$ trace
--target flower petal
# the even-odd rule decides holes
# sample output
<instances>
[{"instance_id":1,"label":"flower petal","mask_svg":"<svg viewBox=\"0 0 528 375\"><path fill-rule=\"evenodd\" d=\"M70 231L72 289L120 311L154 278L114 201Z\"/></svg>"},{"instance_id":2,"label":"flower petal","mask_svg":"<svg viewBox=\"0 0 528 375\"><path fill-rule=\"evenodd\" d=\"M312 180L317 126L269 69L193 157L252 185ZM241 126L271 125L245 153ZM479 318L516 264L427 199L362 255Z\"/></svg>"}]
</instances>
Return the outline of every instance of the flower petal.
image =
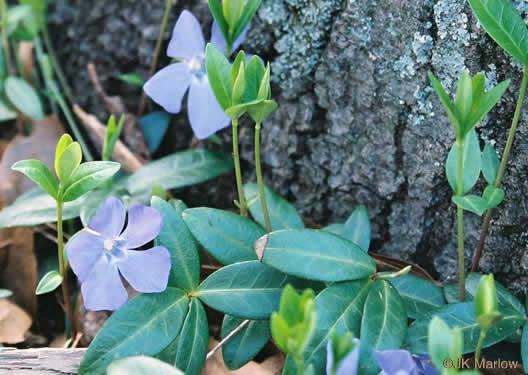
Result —
<instances>
[{"instance_id":1,"label":"flower petal","mask_svg":"<svg viewBox=\"0 0 528 375\"><path fill-rule=\"evenodd\" d=\"M90 311L109 310L116 310L127 301L128 295L120 278L116 263L111 264L107 262L105 257L101 257L81 286L85 308Z\"/></svg>"},{"instance_id":2,"label":"flower petal","mask_svg":"<svg viewBox=\"0 0 528 375\"><path fill-rule=\"evenodd\" d=\"M200 24L196 18L191 12L184 10L180 15L174 27L171 39L168 46L167 53L168 56L174 58L181 58L186 60L190 60L195 57L203 55L205 50L205 42Z\"/></svg>"},{"instance_id":3,"label":"flower petal","mask_svg":"<svg viewBox=\"0 0 528 375\"><path fill-rule=\"evenodd\" d=\"M190 84L192 76L190 71L186 63L173 63L159 71L147 81L143 87L144 91L151 99L170 113L179 113L181 110L181 106L182 100Z\"/></svg>"},{"instance_id":4,"label":"flower petal","mask_svg":"<svg viewBox=\"0 0 528 375\"><path fill-rule=\"evenodd\" d=\"M195 78L191 84L188 99L188 115L191 127L195 135L198 139L204 139L229 125L230 119L221 108L210 86L208 79L205 77L202 79Z\"/></svg>"},{"instance_id":5,"label":"flower petal","mask_svg":"<svg viewBox=\"0 0 528 375\"><path fill-rule=\"evenodd\" d=\"M117 237L122 232L125 221L126 209L122 202L114 196L109 196L104 202L102 206L98 209L96 213L89 223L88 228L100 233L104 239L111 239Z\"/></svg>"},{"instance_id":6,"label":"flower petal","mask_svg":"<svg viewBox=\"0 0 528 375\"><path fill-rule=\"evenodd\" d=\"M81 231L69 240L66 246L66 250L69 263L72 269L81 283L85 281L85 280L92 270L94 266L104 253L104 241L101 237L85 231Z\"/></svg>"},{"instance_id":7,"label":"flower petal","mask_svg":"<svg viewBox=\"0 0 528 375\"><path fill-rule=\"evenodd\" d=\"M407 350L391 350L381 351L373 350L378 363L384 372L388 375L395 375L398 373L404 373L413 374L417 368L416 364L411 355Z\"/></svg>"},{"instance_id":8,"label":"flower petal","mask_svg":"<svg viewBox=\"0 0 528 375\"><path fill-rule=\"evenodd\" d=\"M226 54L226 42L224 37L221 31L216 22L213 22L211 30L211 38L210 42L218 48L222 53ZM249 24L238 38L234 41L232 48L232 52L236 51L245 40L247 36L249 29Z\"/></svg>"},{"instance_id":9,"label":"flower petal","mask_svg":"<svg viewBox=\"0 0 528 375\"><path fill-rule=\"evenodd\" d=\"M157 246L150 249L142 251L129 250L126 260L118 263L119 270L124 277L136 291L146 293L161 292L167 288L168 278L171 267L171 258L167 249L161 246Z\"/></svg>"},{"instance_id":10,"label":"flower petal","mask_svg":"<svg viewBox=\"0 0 528 375\"><path fill-rule=\"evenodd\" d=\"M126 247L129 249L137 248L146 244L155 238L161 230L162 224L162 217L158 210L142 205L136 205L131 207L128 214L128 223L126 228L120 237L122 239L126 242Z\"/></svg>"},{"instance_id":11,"label":"flower petal","mask_svg":"<svg viewBox=\"0 0 528 375\"><path fill-rule=\"evenodd\" d=\"M359 356L360 346L358 338L351 339L356 345L346 356L339 364L335 375L356 375L359 361Z\"/></svg>"}]
</instances>

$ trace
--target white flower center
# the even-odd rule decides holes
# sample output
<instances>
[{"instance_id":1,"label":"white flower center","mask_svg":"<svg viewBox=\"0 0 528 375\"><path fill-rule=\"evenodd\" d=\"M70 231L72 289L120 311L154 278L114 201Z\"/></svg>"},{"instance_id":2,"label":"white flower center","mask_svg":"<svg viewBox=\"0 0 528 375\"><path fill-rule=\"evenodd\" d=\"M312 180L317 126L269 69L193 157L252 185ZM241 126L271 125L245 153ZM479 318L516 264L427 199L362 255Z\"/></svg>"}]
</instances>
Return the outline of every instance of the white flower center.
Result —
<instances>
[{"instance_id":1,"label":"white flower center","mask_svg":"<svg viewBox=\"0 0 528 375\"><path fill-rule=\"evenodd\" d=\"M202 72L203 68L202 66L203 64L203 59L198 57L194 57L187 63L191 71L197 73Z\"/></svg>"},{"instance_id":2,"label":"white flower center","mask_svg":"<svg viewBox=\"0 0 528 375\"><path fill-rule=\"evenodd\" d=\"M110 251L114 248L114 243L116 242L112 239L106 239L108 240L104 240L104 246L105 250Z\"/></svg>"}]
</instances>

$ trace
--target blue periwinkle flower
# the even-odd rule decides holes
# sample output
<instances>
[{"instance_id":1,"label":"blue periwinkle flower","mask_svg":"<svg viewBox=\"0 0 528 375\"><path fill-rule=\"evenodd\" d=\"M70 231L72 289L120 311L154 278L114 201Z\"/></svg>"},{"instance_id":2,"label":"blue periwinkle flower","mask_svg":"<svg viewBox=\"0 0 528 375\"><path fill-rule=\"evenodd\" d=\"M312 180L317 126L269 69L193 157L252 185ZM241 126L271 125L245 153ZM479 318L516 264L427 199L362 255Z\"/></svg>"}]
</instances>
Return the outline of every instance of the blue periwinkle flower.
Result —
<instances>
[{"instance_id":1,"label":"blue periwinkle flower","mask_svg":"<svg viewBox=\"0 0 528 375\"><path fill-rule=\"evenodd\" d=\"M375 356L382 371L379 375L441 375L434 367L425 362L429 361L429 356L420 356L411 354L408 350L392 350L380 351L374 350Z\"/></svg>"},{"instance_id":2,"label":"blue periwinkle flower","mask_svg":"<svg viewBox=\"0 0 528 375\"><path fill-rule=\"evenodd\" d=\"M193 14L185 9L179 17L175 25L167 51L167 56L181 60L172 64L159 71L144 84L144 92L169 113L180 113L184 95L188 91L187 107L189 121L195 136L199 139L204 139L229 125L230 119L224 112L218 103L209 82L205 67L205 42L200 24ZM225 52L226 44L218 27L213 23L211 42L216 45L221 51ZM233 44L234 50L238 47L245 37L247 31Z\"/></svg>"},{"instance_id":3,"label":"blue periwinkle flower","mask_svg":"<svg viewBox=\"0 0 528 375\"><path fill-rule=\"evenodd\" d=\"M130 208L128 215L128 222L124 232L126 209L120 200L110 195L89 223L88 228L75 235L67 244L67 255L72 269L81 283L81 289L86 309L91 311L104 310L115 310L125 303L129 297L121 279L120 275L138 292L147 293L160 292L166 289L171 265L171 257L166 247L158 246L145 250L133 250L150 242L158 235L162 227L162 216L156 209L141 205L136 205Z\"/></svg>"},{"instance_id":4,"label":"blue periwinkle flower","mask_svg":"<svg viewBox=\"0 0 528 375\"><path fill-rule=\"evenodd\" d=\"M334 355L332 345L332 340L329 340L327 344L327 358L326 371L327 375L357 375L357 371L359 360L359 353L360 347L358 338L352 338L352 342L354 345L353 349L342 359L337 363L337 368L335 372L333 372L334 368Z\"/></svg>"}]
</instances>

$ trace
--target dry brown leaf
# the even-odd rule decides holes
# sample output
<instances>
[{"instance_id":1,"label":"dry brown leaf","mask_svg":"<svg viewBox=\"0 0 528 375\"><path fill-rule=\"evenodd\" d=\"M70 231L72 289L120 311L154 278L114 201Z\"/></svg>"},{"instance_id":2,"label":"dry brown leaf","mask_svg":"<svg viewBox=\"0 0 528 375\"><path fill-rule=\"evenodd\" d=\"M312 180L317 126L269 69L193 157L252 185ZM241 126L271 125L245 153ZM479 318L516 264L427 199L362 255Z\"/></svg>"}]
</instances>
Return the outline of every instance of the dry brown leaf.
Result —
<instances>
[{"instance_id":1,"label":"dry brown leaf","mask_svg":"<svg viewBox=\"0 0 528 375\"><path fill-rule=\"evenodd\" d=\"M19 343L24 341L24 336L25 334L31 326L32 322L31 317L22 309L15 304L5 299L0 299L0 343L14 344Z\"/></svg>"},{"instance_id":2,"label":"dry brown leaf","mask_svg":"<svg viewBox=\"0 0 528 375\"><path fill-rule=\"evenodd\" d=\"M18 57L22 64L24 72L24 79L33 85L33 78L34 56L33 52L34 48L34 43L26 41L20 41L18 48Z\"/></svg>"},{"instance_id":3,"label":"dry brown leaf","mask_svg":"<svg viewBox=\"0 0 528 375\"><path fill-rule=\"evenodd\" d=\"M21 194L35 187L35 183L20 173L11 170L11 166L17 161L25 159L39 159L50 167L53 167L56 144L64 132L64 128L59 119L55 116L47 116L42 121L33 121L33 132L29 137L18 135L10 142L5 151L0 164L0 201L3 207L9 204L17 197Z\"/></svg>"},{"instance_id":4,"label":"dry brown leaf","mask_svg":"<svg viewBox=\"0 0 528 375\"><path fill-rule=\"evenodd\" d=\"M222 350L220 349L206 362L204 367L200 373L200 375L267 375L273 375L277 374L274 367L269 364L264 366L253 361L248 363L240 369L233 371L229 371L224 364L222 354ZM218 343L212 336L209 340L208 351L215 347Z\"/></svg>"},{"instance_id":5,"label":"dry brown leaf","mask_svg":"<svg viewBox=\"0 0 528 375\"><path fill-rule=\"evenodd\" d=\"M10 289L14 293L9 299L19 305L34 317L37 311L37 299L35 294L35 290L37 283L37 262L34 253L34 248L33 233L31 228L23 227L0 229L0 288Z\"/></svg>"}]
</instances>

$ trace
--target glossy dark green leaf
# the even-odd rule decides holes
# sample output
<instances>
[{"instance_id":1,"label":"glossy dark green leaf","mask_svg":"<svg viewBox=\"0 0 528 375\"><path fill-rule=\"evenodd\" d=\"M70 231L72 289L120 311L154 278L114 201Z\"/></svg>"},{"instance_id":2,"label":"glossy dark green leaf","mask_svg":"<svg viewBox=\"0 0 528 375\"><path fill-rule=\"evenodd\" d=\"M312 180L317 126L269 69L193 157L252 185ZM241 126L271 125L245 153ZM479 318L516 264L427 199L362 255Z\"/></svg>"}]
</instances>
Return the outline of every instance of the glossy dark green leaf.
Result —
<instances>
[{"instance_id":1,"label":"glossy dark green leaf","mask_svg":"<svg viewBox=\"0 0 528 375\"><path fill-rule=\"evenodd\" d=\"M192 292L198 287L200 270L200 260L197 246L193 237L183 220L180 213L174 208L175 201L167 202L157 197L153 197L151 201L151 206L159 211L163 218L163 226L161 231L155 241L156 245L163 246L168 249L171 256L171 268L168 285L178 287L187 292Z\"/></svg>"},{"instance_id":2,"label":"glossy dark green leaf","mask_svg":"<svg viewBox=\"0 0 528 375\"><path fill-rule=\"evenodd\" d=\"M523 329L522 332L521 349L521 353L523 364L523 366L525 373L528 373L528 324L525 324Z\"/></svg>"},{"instance_id":3,"label":"glossy dark green leaf","mask_svg":"<svg viewBox=\"0 0 528 375\"><path fill-rule=\"evenodd\" d=\"M227 368L231 370L235 370L243 366L255 357L269 340L271 335L270 328L270 324L269 320L254 320L249 323L241 330L229 341L222 347L223 360ZM224 338L244 321L244 319L226 315L224 318L222 326L222 338Z\"/></svg>"},{"instance_id":4,"label":"glossy dark green leaf","mask_svg":"<svg viewBox=\"0 0 528 375\"><path fill-rule=\"evenodd\" d=\"M500 159L492 145L490 143L486 143L484 150L482 154L482 172L484 177L488 184L493 185L497 176L500 166Z\"/></svg>"},{"instance_id":5,"label":"glossy dark green leaf","mask_svg":"<svg viewBox=\"0 0 528 375\"><path fill-rule=\"evenodd\" d=\"M487 203L487 207L489 208L493 208L499 205L503 200L505 195L504 190L503 190L492 185L488 185L484 191L482 199L483 198Z\"/></svg>"},{"instance_id":6,"label":"glossy dark green leaf","mask_svg":"<svg viewBox=\"0 0 528 375\"><path fill-rule=\"evenodd\" d=\"M36 289L35 294L38 295L45 294L55 290L59 286L62 284L63 278L58 272L54 270L46 273L39 282Z\"/></svg>"},{"instance_id":7,"label":"glossy dark green leaf","mask_svg":"<svg viewBox=\"0 0 528 375\"><path fill-rule=\"evenodd\" d=\"M117 77L122 81L136 86L140 86L140 87L144 85L145 81L144 77L137 73L124 73L126 74L121 74Z\"/></svg>"},{"instance_id":8,"label":"glossy dark green leaf","mask_svg":"<svg viewBox=\"0 0 528 375\"><path fill-rule=\"evenodd\" d=\"M133 194L142 191L150 191L154 184L160 184L166 189L175 189L199 183L215 177L227 171L233 167L233 162L231 156L224 153L199 149L175 153L170 155L149 163L130 176L128 180L128 190Z\"/></svg>"},{"instance_id":9,"label":"glossy dark green leaf","mask_svg":"<svg viewBox=\"0 0 528 375\"><path fill-rule=\"evenodd\" d=\"M343 237L344 231L344 224L340 223L333 223L323 228L322 230L338 235Z\"/></svg>"},{"instance_id":10,"label":"glossy dark green leaf","mask_svg":"<svg viewBox=\"0 0 528 375\"><path fill-rule=\"evenodd\" d=\"M222 5L220 0L208 0L208 4L211 12L215 21L219 27L225 40L228 40L229 35L228 34L229 28L223 14L223 10Z\"/></svg>"},{"instance_id":11,"label":"glossy dark green leaf","mask_svg":"<svg viewBox=\"0 0 528 375\"><path fill-rule=\"evenodd\" d=\"M57 198L58 186L57 180L49 168L43 163L39 160L23 160L14 164L11 168L12 169L21 173L22 173L33 181L37 184L48 194L55 199Z\"/></svg>"},{"instance_id":12,"label":"glossy dark green leaf","mask_svg":"<svg viewBox=\"0 0 528 375\"><path fill-rule=\"evenodd\" d=\"M272 229L274 231L282 229L304 228L304 224L301 217L293 205L264 185L264 193L268 208ZM245 196L248 201L252 200L249 210L254 219L263 227L265 227L265 222L260 199L258 196L258 184L246 184L244 187L244 192Z\"/></svg>"},{"instance_id":13,"label":"glossy dark green leaf","mask_svg":"<svg viewBox=\"0 0 528 375\"><path fill-rule=\"evenodd\" d=\"M452 328L459 327L463 335L464 341L464 353L474 352L476 348L480 332L480 327L475 318L474 302L465 302L463 303L451 304L429 314L425 317L416 321L409 327L406 345L411 352L418 354L426 354L428 349L428 326L433 316L438 316ZM505 317L494 326L489 329L484 342L484 347L490 346L505 339L513 334L524 322L524 315L515 310L508 308L499 307L500 311Z\"/></svg>"},{"instance_id":14,"label":"glossy dark green leaf","mask_svg":"<svg viewBox=\"0 0 528 375\"><path fill-rule=\"evenodd\" d=\"M164 111L157 111L149 114L139 119L139 125L144 135L150 152L154 153L159 147L168 128L171 119L170 114Z\"/></svg>"},{"instance_id":15,"label":"glossy dark green leaf","mask_svg":"<svg viewBox=\"0 0 528 375\"><path fill-rule=\"evenodd\" d=\"M13 76L8 76L4 83L4 87L5 93L10 102L22 113L36 120L40 120L44 118L44 113L41 102L34 88L21 78Z\"/></svg>"},{"instance_id":16,"label":"glossy dark green leaf","mask_svg":"<svg viewBox=\"0 0 528 375\"><path fill-rule=\"evenodd\" d=\"M370 243L371 237L371 226L366 207L363 205L359 205L353 212L347 220L344 225L344 229L343 236L358 246L364 251L368 251Z\"/></svg>"},{"instance_id":17,"label":"glossy dark green leaf","mask_svg":"<svg viewBox=\"0 0 528 375\"><path fill-rule=\"evenodd\" d=\"M528 31L521 16L513 6L510 0L468 0L480 23L491 37L506 51L522 63L527 65L528 61Z\"/></svg>"},{"instance_id":18,"label":"glossy dark green leaf","mask_svg":"<svg viewBox=\"0 0 528 375\"><path fill-rule=\"evenodd\" d=\"M282 289L288 281L288 277L275 269L257 261L248 261L233 264L222 268L212 274L201 283L197 295L201 301L210 307L230 315L250 319L267 319L272 312L278 310Z\"/></svg>"},{"instance_id":19,"label":"glossy dark green leaf","mask_svg":"<svg viewBox=\"0 0 528 375\"><path fill-rule=\"evenodd\" d=\"M442 288L429 281L411 274L407 274L399 277L388 280L396 289L400 295L406 308L409 319L418 319L429 312L442 307L446 304L444 297Z\"/></svg>"},{"instance_id":20,"label":"glossy dark green leaf","mask_svg":"<svg viewBox=\"0 0 528 375\"><path fill-rule=\"evenodd\" d=\"M407 333L407 313L403 302L400 296L394 287L387 281L381 280L375 282L371 289L365 302L361 324L361 329L360 336L361 340L359 368L359 372L368 375L374 375L379 373L380 369L372 349L381 350L392 350L399 349L405 341Z\"/></svg>"},{"instance_id":21,"label":"glossy dark green leaf","mask_svg":"<svg viewBox=\"0 0 528 375\"><path fill-rule=\"evenodd\" d=\"M207 251L222 263L226 265L238 262L257 259L253 246L256 240L266 233L263 228L249 219L228 211L204 207L185 210L183 214L183 219L194 236Z\"/></svg>"},{"instance_id":22,"label":"glossy dark green leaf","mask_svg":"<svg viewBox=\"0 0 528 375\"><path fill-rule=\"evenodd\" d=\"M232 91L230 75L231 77L231 66L229 62L221 51L211 43L208 43L206 49L206 57L205 61L207 73L211 87L220 106L225 110L231 106Z\"/></svg>"},{"instance_id":23,"label":"glossy dark green leaf","mask_svg":"<svg viewBox=\"0 0 528 375\"><path fill-rule=\"evenodd\" d=\"M267 235L266 239L255 245L257 253L262 262L271 266L287 274L313 280L330 282L356 280L375 274L376 266L372 258L356 245L343 238L325 231L308 229L293 229L273 232Z\"/></svg>"},{"instance_id":24,"label":"glossy dark green leaf","mask_svg":"<svg viewBox=\"0 0 528 375\"><path fill-rule=\"evenodd\" d=\"M466 137L463 155L463 180L464 194L471 190L479 178L481 169L481 153L476 132L473 129ZM455 142L449 153L446 163L446 172L448 181L454 192L457 193L458 167L458 147Z\"/></svg>"},{"instance_id":25,"label":"glossy dark green leaf","mask_svg":"<svg viewBox=\"0 0 528 375\"><path fill-rule=\"evenodd\" d=\"M428 76L430 81L447 113L448 117L451 122L456 134L460 134L460 125L458 120L455 114L455 110L451 100L442 85L432 73L428 71Z\"/></svg>"},{"instance_id":26,"label":"glossy dark green leaf","mask_svg":"<svg viewBox=\"0 0 528 375\"><path fill-rule=\"evenodd\" d=\"M174 364L177 368L182 370L187 375L198 375L204 364L208 346L209 338L209 330L207 318L205 310L201 302L197 299L192 299L190 304L188 313L182 328L178 342L178 346Z\"/></svg>"},{"instance_id":27,"label":"glossy dark green leaf","mask_svg":"<svg viewBox=\"0 0 528 375\"><path fill-rule=\"evenodd\" d=\"M316 298L317 322L314 336L305 351L305 363L309 363L313 364L317 374L321 374L325 373L326 363L326 350L327 342L331 339L332 333L343 334L350 331L354 336L359 338L364 305L368 294L374 283L370 278L366 279L334 284L323 290ZM285 365L284 375L293 375L297 374L297 367L292 359L289 356Z\"/></svg>"},{"instance_id":28,"label":"glossy dark green leaf","mask_svg":"<svg viewBox=\"0 0 528 375\"><path fill-rule=\"evenodd\" d=\"M4 299L9 297L13 294L12 291L11 291L7 289L0 289L0 299Z\"/></svg>"},{"instance_id":29,"label":"glossy dark green leaf","mask_svg":"<svg viewBox=\"0 0 528 375\"><path fill-rule=\"evenodd\" d=\"M119 359L111 363L108 367L106 374L109 375L132 375L130 374L139 375L184 375L183 372L172 366L154 358L143 356L135 356L122 359Z\"/></svg>"},{"instance_id":30,"label":"glossy dark green leaf","mask_svg":"<svg viewBox=\"0 0 528 375\"><path fill-rule=\"evenodd\" d=\"M466 210L474 213L480 216L488 209L488 202L483 198L479 196L473 195L466 195L461 197L459 196L453 196L452 201L458 206Z\"/></svg>"},{"instance_id":31,"label":"glossy dark green leaf","mask_svg":"<svg viewBox=\"0 0 528 375\"><path fill-rule=\"evenodd\" d=\"M87 374L104 374L109 364L116 359L138 355L155 355L172 342L179 333L188 310L189 300L183 292L175 288L167 288L163 293L142 294L134 298L119 309L108 319L89 347L83 358L78 371L80 375Z\"/></svg>"},{"instance_id":32,"label":"glossy dark green leaf","mask_svg":"<svg viewBox=\"0 0 528 375\"><path fill-rule=\"evenodd\" d=\"M119 171L120 167L120 164L115 162L103 162L95 161L93 162L86 162L80 165L74 172L66 183L62 191L62 198L64 202L73 201L89 191L93 190L105 182Z\"/></svg>"}]
</instances>

